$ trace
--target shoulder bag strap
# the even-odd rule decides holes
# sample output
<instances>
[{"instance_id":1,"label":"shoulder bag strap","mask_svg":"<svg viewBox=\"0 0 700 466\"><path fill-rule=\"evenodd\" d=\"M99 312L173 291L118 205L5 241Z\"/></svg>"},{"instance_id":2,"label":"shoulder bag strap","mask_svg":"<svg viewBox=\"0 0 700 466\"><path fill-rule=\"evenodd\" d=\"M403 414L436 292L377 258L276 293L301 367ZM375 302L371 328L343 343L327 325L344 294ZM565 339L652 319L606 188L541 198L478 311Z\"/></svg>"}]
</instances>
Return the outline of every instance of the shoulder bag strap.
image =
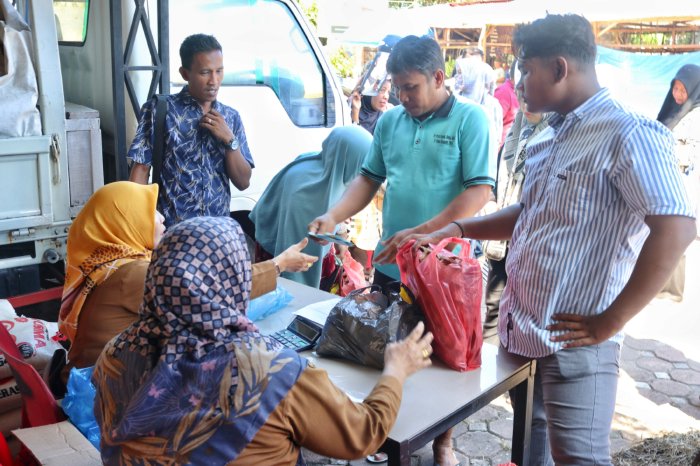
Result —
<instances>
[{"instance_id":1,"label":"shoulder bag strap","mask_svg":"<svg viewBox=\"0 0 700 466\"><path fill-rule=\"evenodd\" d=\"M157 183L162 189L161 180L161 173L164 155L165 139L165 122L167 110L167 103L166 96L159 94L155 96L157 100L155 110L154 144L152 154L152 183Z\"/></svg>"}]
</instances>

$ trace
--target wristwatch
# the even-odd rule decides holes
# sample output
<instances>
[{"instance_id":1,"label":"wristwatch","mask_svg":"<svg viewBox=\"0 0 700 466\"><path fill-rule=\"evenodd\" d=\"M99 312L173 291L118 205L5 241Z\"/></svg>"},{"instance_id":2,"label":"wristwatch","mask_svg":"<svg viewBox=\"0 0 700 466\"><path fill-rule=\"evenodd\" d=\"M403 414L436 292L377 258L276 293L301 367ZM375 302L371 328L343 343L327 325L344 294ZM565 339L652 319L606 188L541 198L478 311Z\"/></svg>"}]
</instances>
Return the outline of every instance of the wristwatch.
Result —
<instances>
[{"instance_id":1,"label":"wristwatch","mask_svg":"<svg viewBox=\"0 0 700 466\"><path fill-rule=\"evenodd\" d=\"M234 135L231 140L227 143L227 147L232 150L234 151L239 149L240 145L239 141L238 140L235 135Z\"/></svg>"}]
</instances>

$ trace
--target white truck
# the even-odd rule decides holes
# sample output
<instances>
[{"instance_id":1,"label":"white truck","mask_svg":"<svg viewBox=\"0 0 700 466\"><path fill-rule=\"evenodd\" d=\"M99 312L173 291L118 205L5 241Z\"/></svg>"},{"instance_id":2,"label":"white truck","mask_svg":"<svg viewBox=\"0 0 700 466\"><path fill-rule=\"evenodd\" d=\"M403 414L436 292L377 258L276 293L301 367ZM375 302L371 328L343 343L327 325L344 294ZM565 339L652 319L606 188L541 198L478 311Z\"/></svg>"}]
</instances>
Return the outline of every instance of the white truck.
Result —
<instances>
[{"instance_id":1,"label":"white truck","mask_svg":"<svg viewBox=\"0 0 700 466\"><path fill-rule=\"evenodd\" d=\"M239 192L232 186L231 214L245 225L248 214L274 174L301 153L320 149L321 142L332 128L351 122L341 88L298 6L291 0L67 0L15 0L14 6L31 28L42 128L41 136L0 138L0 298L28 294L35 297L14 304L18 305L59 296L67 231L74 216L94 190L106 182L128 178L126 154L134 134L140 106L155 93L177 92L184 84L179 75L179 45L187 35L204 32L216 36L223 46L225 77L218 99L240 111L255 165L249 189ZM31 294L49 286L53 293ZM0 121L4 113L0 101Z\"/></svg>"}]
</instances>

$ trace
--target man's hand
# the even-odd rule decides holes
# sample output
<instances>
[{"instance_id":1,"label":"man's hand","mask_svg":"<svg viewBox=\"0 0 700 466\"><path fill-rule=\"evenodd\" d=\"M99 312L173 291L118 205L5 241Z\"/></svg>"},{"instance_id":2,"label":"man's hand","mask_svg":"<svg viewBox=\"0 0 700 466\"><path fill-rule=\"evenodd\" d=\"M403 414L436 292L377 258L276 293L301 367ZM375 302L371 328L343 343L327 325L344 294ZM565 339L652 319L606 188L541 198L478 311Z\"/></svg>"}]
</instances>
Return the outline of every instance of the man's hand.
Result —
<instances>
[{"instance_id":1,"label":"man's hand","mask_svg":"<svg viewBox=\"0 0 700 466\"><path fill-rule=\"evenodd\" d=\"M415 236L416 230L415 228L410 228L401 230L380 243L385 247L372 261L381 264L394 263L399 246L404 243L407 237Z\"/></svg>"},{"instance_id":2,"label":"man's hand","mask_svg":"<svg viewBox=\"0 0 700 466\"><path fill-rule=\"evenodd\" d=\"M212 108L209 112L204 115L200 121L199 126L210 131L215 138L224 144L226 144L233 139L234 135L232 130L228 126L222 114L221 114Z\"/></svg>"},{"instance_id":3,"label":"man's hand","mask_svg":"<svg viewBox=\"0 0 700 466\"><path fill-rule=\"evenodd\" d=\"M227 146L226 150L225 167L227 176L237 189L242 191L246 189L250 186L250 180L252 173L252 168L241 152L240 148L232 152ZM212 108L209 112L204 115L200 121L199 126L208 130L212 136L226 146L235 136L233 132L228 126L223 115Z\"/></svg>"},{"instance_id":4,"label":"man's hand","mask_svg":"<svg viewBox=\"0 0 700 466\"><path fill-rule=\"evenodd\" d=\"M413 249L416 250L423 246L430 244L436 245L444 238L460 236L461 232L455 224L451 223L443 228L429 234L413 234L406 236L398 246L399 250L405 244L414 239Z\"/></svg>"},{"instance_id":5,"label":"man's hand","mask_svg":"<svg viewBox=\"0 0 700 466\"><path fill-rule=\"evenodd\" d=\"M309 233L319 234L329 233L333 233L335 230L339 222L331 215L327 212L313 220L308 226ZM324 240L320 240L315 239L313 240L324 245L329 243Z\"/></svg>"},{"instance_id":6,"label":"man's hand","mask_svg":"<svg viewBox=\"0 0 700 466\"><path fill-rule=\"evenodd\" d=\"M575 314L563 313L554 314L552 319L556 322L546 327L549 331L562 331L566 333L550 337L550 340L554 342L566 342L563 348L570 348L593 345L601 343L609 339L621 330L624 326L624 322L619 322L612 318L610 313L604 312L600 314L592 316L583 316Z\"/></svg>"}]
</instances>

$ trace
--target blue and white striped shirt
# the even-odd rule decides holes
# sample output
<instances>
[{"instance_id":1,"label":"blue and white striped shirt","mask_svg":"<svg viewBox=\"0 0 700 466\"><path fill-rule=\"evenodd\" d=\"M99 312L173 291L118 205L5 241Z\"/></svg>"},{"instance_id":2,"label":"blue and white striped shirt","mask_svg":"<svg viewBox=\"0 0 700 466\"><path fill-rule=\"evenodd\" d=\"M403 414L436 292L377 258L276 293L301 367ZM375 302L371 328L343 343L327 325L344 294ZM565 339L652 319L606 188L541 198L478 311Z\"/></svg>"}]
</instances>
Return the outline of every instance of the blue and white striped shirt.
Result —
<instances>
[{"instance_id":1,"label":"blue and white striped shirt","mask_svg":"<svg viewBox=\"0 0 700 466\"><path fill-rule=\"evenodd\" d=\"M603 89L564 117L556 114L550 121L550 128L543 131L529 143L522 197L523 209L515 226L506 266L509 279L502 298L499 325L500 339L510 352L530 357L544 357L562 348L563 343L550 342L551 332L544 328L551 323L553 313L562 312L583 315L596 315L606 310L627 283L649 230L644 221L646 215L670 215L695 216L681 180L671 133L660 123L630 112L611 98L607 89ZM622 342L621 332L612 339Z\"/></svg>"}]
</instances>

